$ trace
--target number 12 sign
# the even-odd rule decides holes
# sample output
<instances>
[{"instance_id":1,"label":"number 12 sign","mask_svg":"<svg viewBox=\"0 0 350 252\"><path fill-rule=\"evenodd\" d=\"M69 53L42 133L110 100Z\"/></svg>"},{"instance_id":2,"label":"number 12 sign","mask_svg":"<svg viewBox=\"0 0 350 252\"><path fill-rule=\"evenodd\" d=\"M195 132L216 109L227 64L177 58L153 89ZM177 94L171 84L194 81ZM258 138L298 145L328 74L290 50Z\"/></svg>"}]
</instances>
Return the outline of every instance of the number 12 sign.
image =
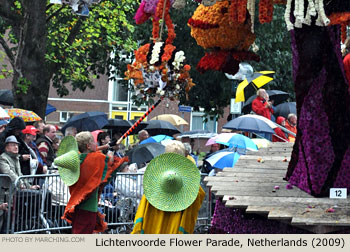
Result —
<instances>
[{"instance_id":1,"label":"number 12 sign","mask_svg":"<svg viewBox=\"0 0 350 252\"><path fill-rule=\"evenodd\" d=\"M346 199L347 197L347 188L330 188L330 198L342 199Z\"/></svg>"}]
</instances>

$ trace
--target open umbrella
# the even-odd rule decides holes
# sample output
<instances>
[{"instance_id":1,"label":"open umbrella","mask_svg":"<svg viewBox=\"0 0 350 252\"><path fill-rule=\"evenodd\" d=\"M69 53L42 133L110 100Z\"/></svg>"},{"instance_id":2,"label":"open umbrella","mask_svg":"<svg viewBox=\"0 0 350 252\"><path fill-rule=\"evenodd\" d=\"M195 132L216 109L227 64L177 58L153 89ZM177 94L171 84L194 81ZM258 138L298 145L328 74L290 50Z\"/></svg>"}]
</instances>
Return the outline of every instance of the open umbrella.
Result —
<instances>
[{"instance_id":1,"label":"open umbrella","mask_svg":"<svg viewBox=\"0 0 350 252\"><path fill-rule=\"evenodd\" d=\"M11 90L7 89L0 89L0 104L5 105L13 105L13 99L14 101L13 95Z\"/></svg>"},{"instance_id":2,"label":"open umbrella","mask_svg":"<svg viewBox=\"0 0 350 252\"><path fill-rule=\"evenodd\" d=\"M285 101L289 98L289 94L285 92L278 90L266 90L266 91L268 94L271 101L273 100L274 101L273 105L275 106ZM245 114L248 114L252 109L252 104L253 100L258 96L256 95L254 95L250 97L246 100L242 108L242 112Z\"/></svg>"},{"instance_id":3,"label":"open umbrella","mask_svg":"<svg viewBox=\"0 0 350 252\"><path fill-rule=\"evenodd\" d=\"M277 119L278 116L282 116L286 118L287 118L290 113L296 114L296 102L287 102L289 103L285 103L279 104L279 105L275 107L274 115Z\"/></svg>"},{"instance_id":4,"label":"open umbrella","mask_svg":"<svg viewBox=\"0 0 350 252\"><path fill-rule=\"evenodd\" d=\"M240 156L241 155L236 152L228 151L218 151L206 159L206 161L210 163L212 167L222 169L228 167L233 167L238 160Z\"/></svg>"},{"instance_id":5,"label":"open umbrella","mask_svg":"<svg viewBox=\"0 0 350 252\"><path fill-rule=\"evenodd\" d=\"M124 133L131 127L134 125L135 121L136 120L132 120L114 119L108 119L108 124L103 127L105 129L113 130L112 131L113 133L117 132ZM143 129L148 125L148 123L143 121L132 131L131 135L134 134L136 134Z\"/></svg>"},{"instance_id":6,"label":"open umbrella","mask_svg":"<svg viewBox=\"0 0 350 252\"><path fill-rule=\"evenodd\" d=\"M157 156L164 153L165 151L165 146L159 143L148 143L144 144L138 145L132 149L125 154L129 157L129 162L131 163L135 163L139 164L146 163L150 161Z\"/></svg>"},{"instance_id":7,"label":"open umbrella","mask_svg":"<svg viewBox=\"0 0 350 252\"><path fill-rule=\"evenodd\" d=\"M41 121L42 119L34 112L33 111L16 108L11 108L9 109L5 109L5 110L11 118L17 117L21 117L25 122L30 122Z\"/></svg>"},{"instance_id":8,"label":"open umbrella","mask_svg":"<svg viewBox=\"0 0 350 252\"><path fill-rule=\"evenodd\" d=\"M94 130L96 131L92 131L91 133L93 137L95 142L98 143L98 140L97 140L99 133L104 132L103 130Z\"/></svg>"},{"instance_id":9,"label":"open umbrella","mask_svg":"<svg viewBox=\"0 0 350 252\"><path fill-rule=\"evenodd\" d=\"M261 148L265 148L271 145L271 141L268 140L263 138L253 138L252 141L256 144L259 149Z\"/></svg>"},{"instance_id":10,"label":"open umbrella","mask_svg":"<svg viewBox=\"0 0 350 252\"><path fill-rule=\"evenodd\" d=\"M52 106L51 104L47 104L46 111L45 112L45 116L46 116L51 113L55 111L56 111L56 107Z\"/></svg>"},{"instance_id":11,"label":"open umbrella","mask_svg":"<svg viewBox=\"0 0 350 252\"><path fill-rule=\"evenodd\" d=\"M149 120L147 127L145 128L151 136L162 134L166 135L171 136L175 134L181 133L175 126L170 123L166 121L160 120L151 120L150 122Z\"/></svg>"},{"instance_id":12,"label":"open umbrella","mask_svg":"<svg viewBox=\"0 0 350 252\"><path fill-rule=\"evenodd\" d=\"M173 137L165 135L161 135L163 134L159 135L152 136L146 139L139 143L142 144L151 143L155 143L155 142L159 143L165 140L173 139Z\"/></svg>"},{"instance_id":13,"label":"open umbrella","mask_svg":"<svg viewBox=\"0 0 350 252\"><path fill-rule=\"evenodd\" d=\"M215 140L215 142L221 144L231 147L240 148L255 151L259 150L258 149L255 143L249 138L241 134L233 133L221 133L223 134L219 134Z\"/></svg>"},{"instance_id":14,"label":"open umbrella","mask_svg":"<svg viewBox=\"0 0 350 252\"><path fill-rule=\"evenodd\" d=\"M234 119L230 121L223 126L223 128L250 132L259 133L269 133L274 134L274 130L273 129L277 127L271 120L269 124L266 120L268 120L268 119L261 116L255 115L245 115Z\"/></svg>"},{"instance_id":15,"label":"open umbrella","mask_svg":"<svg viewBox=\"0 0 350 252\"><path fill-rule=\"evenodd\" d=\"M98 111L89 111L91 112L87 112L71 117L64 125L61 130L64 135L66 128L71 126L74 127L79 131L91 131L91 132L95 130L102 129L108 122L107 116L105 113Z\"/></svg>"},{"instance_id":16,"label":"open umbrella","mask_svg":"<svg viewBox=\"0 0 350 252\"><path fill-rule=\"evenodd\" d=\"M150 121L155 120L161 120L170 122L171 124L175 126L184 125L188 125L188 122L181 117L177 115L173 114L164 114L162 115L158 115L152 118Z\"/></svg>"},{"instance_id":17,"label":"open umbrella","mask_svg":"<svg viewBox=\"0 0 350 252\"><path fill-rule=\"evenodd\" d=\"M244 101L253 93L251 92L256 92L256 90L269 82L273 80L272 76L274 73L274 71L267 71L253 72L253 68L247 63L242 62L244 63L240 63L238 73L234 75L231 79L242 80L243 80L238 86L236 91L236 95L235 102L239 102Z\"/></svg>"},{"instance_id":18,"label":"open umbrella","mask_svg":"<svg viewBox=\"0 0 350 252\"><path fill-rule=\"evenodd\" d=\"M6 120L10 119L10 117L8 113L1 107L0 108L0 120Z\"/></svg>"},{"instance_id":19,"label":"open umbrella","mask_svg":"<svg viewBox=\"0 0 350 252\"><path fill-rule=\"evenodd\" d=\"M0 89L0 104L5 105L10 105L10 106L14 104L14 98L12 92L12 90L8 89ZM45 115L45 116L57 110L56 109L53 105L47 104Z\"/></svg>"},{"instance_id":20,"label":"open umbrella","mask_svg":"<svg viewBox=\"0 0 350 252\"><path fill-rule=\"evenodd\" d=\"M191 131L186 131L181 134L182 135L177 136L177 138L182 138L186 137L193 138L210 138L218 134L214 133L213 133L208 130L193 130Z\"/></svg>"}]
</instances>

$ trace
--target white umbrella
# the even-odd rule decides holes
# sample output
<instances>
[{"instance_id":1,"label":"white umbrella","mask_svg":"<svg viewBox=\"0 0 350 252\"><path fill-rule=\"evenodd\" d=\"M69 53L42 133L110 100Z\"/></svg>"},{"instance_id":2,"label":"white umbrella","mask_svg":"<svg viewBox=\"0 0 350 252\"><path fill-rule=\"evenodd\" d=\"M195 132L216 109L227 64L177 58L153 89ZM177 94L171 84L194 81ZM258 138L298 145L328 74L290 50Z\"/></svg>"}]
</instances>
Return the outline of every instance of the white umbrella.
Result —
<instances>
[{"instance_id":1,"label":"white umbrella","mask_svg":"<svg viewBox=\"0 0 350 252\"><path fill-rule=\"evenodd\" d=\"M10 118L9 114L1 107L0 108L0 120L9 120Z\"/></svg>"}]
</instances>

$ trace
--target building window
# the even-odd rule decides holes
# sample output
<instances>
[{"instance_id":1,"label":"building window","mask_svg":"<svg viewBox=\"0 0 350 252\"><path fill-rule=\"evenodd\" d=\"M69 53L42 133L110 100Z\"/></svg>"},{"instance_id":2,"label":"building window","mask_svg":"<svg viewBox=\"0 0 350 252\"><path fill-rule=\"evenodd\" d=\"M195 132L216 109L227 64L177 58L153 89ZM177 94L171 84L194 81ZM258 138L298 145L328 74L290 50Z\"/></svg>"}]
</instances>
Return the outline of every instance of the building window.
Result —
<instances>
[{"instance_id":1,"label":"building window","mask_svg":"<svg viewBox=\"0 0 350 252\"><path fill-rule=\"evenodd\" d=\"M73 113L65 111L61 111L60 114L60 122L64 122L63 123L68 121L73 115Z\"/></svg>"},{"instance_id":2,"label":"building window","mask_svg":"<svg viewBox=\"0 0 350 252\"><path fill-rule=\"evenodd\" d=\"M122 82L123 79L117 77L115 81L114 80L113 91L113 101L117 101L126 102L128 101L128 92L127 87L124 86Z\"/></svg>"},{"instance_id":3,"label":"building window","mask_svg":"<svg viewBox=\"0 0 350 252\"><path fill-rule=\"evenodd\" d=\"M204 113L198 112L193 112L192 115L191 130L208 130L211 132L215 133L217 128L216 119L210 119L209 115L207 118L208 119L206 123L204 120L205 120Z\"/></svg>"}]
</instances>

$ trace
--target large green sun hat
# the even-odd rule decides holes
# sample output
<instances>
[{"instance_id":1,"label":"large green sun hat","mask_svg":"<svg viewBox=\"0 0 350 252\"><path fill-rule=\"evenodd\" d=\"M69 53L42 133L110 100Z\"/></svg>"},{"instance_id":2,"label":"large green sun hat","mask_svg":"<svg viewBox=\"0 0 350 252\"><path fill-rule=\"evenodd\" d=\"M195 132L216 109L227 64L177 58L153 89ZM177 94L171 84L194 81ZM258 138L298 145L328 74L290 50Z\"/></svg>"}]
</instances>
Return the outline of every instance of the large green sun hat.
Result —
<instances>
[{"instance_id":1,"label":"large green sun hat","mask_svg":"<svg viewBox=\"0 0 350 252\"><path fill-rule=\"evenodd\" d=\"M193 162L181 155L174 153L164 153L153 159L148 165L144 174L143 187L144 185L144 193L146 198L152 206L162 211L174 212L181 211L189 207L195 200L199 192L200 180L200 172Z\"/></svg>"},{"instance_id":2,"label":"large green sun hat","mask_svg":"<svg viewBox=\"0 0 350 252\"><path fill-rule=\"evenodd\" d=\"M57 166L59 174L63 182L68 186L75 184L78 180L80 175L80 161L77 142L73 136L64 137L59 146L57 153L57 157L54 161L54 165Z\"/></svg>"}]
</instances>

